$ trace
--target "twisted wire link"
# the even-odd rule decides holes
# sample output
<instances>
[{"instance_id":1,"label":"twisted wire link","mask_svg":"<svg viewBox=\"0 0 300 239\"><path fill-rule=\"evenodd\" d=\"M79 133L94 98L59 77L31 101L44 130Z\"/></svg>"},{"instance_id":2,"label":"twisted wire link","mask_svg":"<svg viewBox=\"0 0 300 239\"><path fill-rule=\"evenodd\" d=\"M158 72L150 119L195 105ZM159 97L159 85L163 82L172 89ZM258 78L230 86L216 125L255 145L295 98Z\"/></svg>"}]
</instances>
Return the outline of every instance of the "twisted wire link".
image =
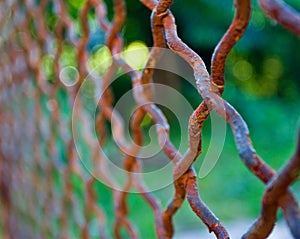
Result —
<instances>
[{"instance_id":1,"label":"twisted wire link","mask_svg":"<svg viewBox=\"0 0 300 239\"><path fill-rule=\"evenodd\" d=\"M194 70L195 77L199 92L209 109L213 109L225 119L230 125L233 131L238 150L240 155L248 168L264 182L266 183L274 176L275 172L268 167L256 154L249 137L249 132L246 124L239 114L235 110L234 108L221 98L219 97L216 85L211 84L209 75L201 58L178 38L175 23L173 16L169 12L169 15L166 15L163 20L167 43L169 47L187 61ZM224 65L226 57L230 49L240 37L246 26L244 23L248 21L249 15L249 1L248 4L243 1L235 2L237 8L244 9L246 21L245 20L234 22L233 23L219 45L223 47L221 51L217 47L213 57L212 72L216 74L212 82L221 85L220 91L223 91L224 80L217 77L215 77L224 73ZM148 4L144 4L152 10L155 6L155 1L142 1ZM296 200L290 200L290 204L294 209L293 211L299 212L298 205L293 203ZM214 63L219 61L220 69L214 67ZM286 211L286 205L289 203L285 203L285 207L283 204L283 210ZM221 59L216 56L217 54L222 55ZM285 198L287 200L292 197L291 195ZM242 16L236 15L238 20ZM298 212L296 214L294 219L297 219ZM291 228L291 232L295 230L295 228ZM237 27L233 25L237 23ZM232 30L236 27L236 31ZM285 193L290 194L290 192ZM287 219L289 221L288 216Z\"/></svg>"}]
</instances>

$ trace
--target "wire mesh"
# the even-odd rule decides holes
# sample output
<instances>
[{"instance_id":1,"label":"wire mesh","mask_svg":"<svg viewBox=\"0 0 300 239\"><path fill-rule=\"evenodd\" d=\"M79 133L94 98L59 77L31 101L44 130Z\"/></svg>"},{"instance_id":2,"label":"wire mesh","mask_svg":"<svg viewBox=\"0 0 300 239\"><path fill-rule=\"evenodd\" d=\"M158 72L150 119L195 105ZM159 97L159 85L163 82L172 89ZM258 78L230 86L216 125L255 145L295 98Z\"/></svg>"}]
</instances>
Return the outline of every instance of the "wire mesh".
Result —
<instances>
[{"instance_id":1,"label":"wire mesh","mask_svg":"<svg viewBox=\"0 0 300 239\"><path fill-rule=\"evenodd\" d=\"M276 211L281 208L294 238L300 238L300 211L296 200L288 188L298 177L300 169L300 138L294 155L278 173L265 163L256 153L252 145L247 126L241 115L223 98L225 62L227 55L243 34L249 21L251 9L249 0L235 0L236 14L228 30L216 48L212 58L211 76L200 56L192 50L178 37L174 18L170 10L172 0L144 0L140 2L152 11L151 20L152 33L154 45L141 72L132 68L122 57L123 44L122 29L126 16L125 1L113 0L114 19L108 21L105 2L95 0L85 0L76 12L71 12L69 3L62 0L53 1L45 0L5 0L0 3L1 54L0 63L0 186L2 238L124 238L124 233L130 238L139 238L139 233L130 217L128 198L130 189L134 187L152 211L157 238L172 238L174 234L173 218L186 198L193 211L217 238L229 238L229 234L220 221L200 198L193 164L201 152L201 134L203 123L214 109L231 127L240 157L251 172L267 185L263 198L261 214L242 238L267 238L276 222ZM199 94L204 99L190 117L189 124L188 148L182 156L170 139L170 130L165 115L153 101L154 88L151 87L154 70L166 46L181 57L192 67ZM166 208L162 208L158 198L154 197L142 177L143 165L137 155L144 142L141 124L146 115L156 123L156 132L160 148L173 164L174 194ZM137 107L130 120L132 143L128 142L123 133L125 125L118 113L114 111L114 101L110 84L113 77L120 70L127 73L131 80L134 100ZM281 1L260 0L261 7L272 18L299 36L300 14ZM88 49L92 33L92 23L100 29L112 61L102 70L102 74L92 74L87 64L93 53ZM113 175L109 174L103 151L98 150L107 146L113 134L124 157L118 159L126 173L122 188L118 189ZM97 98L97 111L92 119L87 116L85 105L87 101L81 96L80 91L88 76L102 96ZM98 177L111 186L106 188L112 193L113 215L106 215L98 188ZM81 163L73 132L78 128L82 133L80 141L84 146L93 171L89 173ZM85 133L94 128L96 133L93 137ZM114 222L112 228L107 227L111 216ZM94 222L96 229L91 236L91 226ZM112 133L108 132L107 122L111 123Z\"/></svg>"}]
</instances>

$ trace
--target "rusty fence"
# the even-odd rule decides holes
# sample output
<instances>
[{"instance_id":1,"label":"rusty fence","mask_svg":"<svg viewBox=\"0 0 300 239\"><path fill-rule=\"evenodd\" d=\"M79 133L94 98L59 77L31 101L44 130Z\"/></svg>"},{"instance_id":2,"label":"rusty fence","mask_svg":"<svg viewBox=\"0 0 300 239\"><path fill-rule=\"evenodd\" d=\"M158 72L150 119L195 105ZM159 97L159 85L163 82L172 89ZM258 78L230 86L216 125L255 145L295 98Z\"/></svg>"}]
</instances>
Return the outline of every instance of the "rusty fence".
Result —
<instances>
[{"instance_id":1,"label":"rusty fence","mask_svg":"<svg viewBox=\"0 0 300 239\"><path fill-rule=\"evenodd\" d=\"M251 0L234 0L235 12L234 20L213 52L210 75L200 56L190 48L178 37L174 17L169 9L173 0L140 0L151 12L151 25L153 44L145 65L141 70L134 69L122 56L123 47L122 28L127 15L124 0L113 0L113 20L107 18L105 2L97 0L82 1L80 11L71 13L68 2L61 0L5 0L0 2L1 55L0 60L0 160L1 238L9 239L20 238L138 238L139 234L128 208L129 192L133 188L148 205L153 213L144 217L153 217L157 238L172 238L175 230L172 219L185 200L198 217L217 238L229 238L230 234L211 210L205 204L200 197L193 163L201 153L201 135L203 123L213 110L228 123L233 133L239 156L250 172L266 185L261 206L261 213L241 238L266 238L271 232L275 224L278 209L282 210L285 219L293 237L300 239L300 213L298 204L289 187L299 177L300 165L300 132L295 153L277 173L259 157L252 145L247 125L240 114L222 96L225 81L224 76L226 57L234 45L242 36L247 26L251 13ZM188 147L182 155L170 139L170 129L164 114L153 101L155 90L152 79L159 60L167 48L187 62L193 70L197 89L203 100L190 116L188 125L184 125L188 130ZM172 163L174 194L165 208L160 205L160 200L153 195L143 179L143 165L138 153L144 142L144 132L141 125L146 116L154 122L159 147ZM120 115L114 109L114 101L110 84L112 79L119 72L127 73L131 80L132 95L137 108L131 115L129 127L132 139L129 143L124 135L125 125ZM267 15L300 37L300 14L279 0L260 0L260 6ZM94 53L88 49L92 23L103 32L106 48L111 60L96 74L92 74L86 63ZM113 174L109 173L106 155L110 153L109 143L113 136L123 156L116 159L125 174L121 187L117 185ZM99 200L102 196L97 187L99 180L104 181L113 201L112 215L107 215ZM91 118L87 116L89 99L85 99L80 93L84 84L84 91L97 90L96 109ZM81 162L83 158L88 158L89 173ZM90 228L92 221L96 226L92 236ZM107 226L112 217L113 227ZM94 128L95 134L86 134Z\"/></svg>"}]
</instances>

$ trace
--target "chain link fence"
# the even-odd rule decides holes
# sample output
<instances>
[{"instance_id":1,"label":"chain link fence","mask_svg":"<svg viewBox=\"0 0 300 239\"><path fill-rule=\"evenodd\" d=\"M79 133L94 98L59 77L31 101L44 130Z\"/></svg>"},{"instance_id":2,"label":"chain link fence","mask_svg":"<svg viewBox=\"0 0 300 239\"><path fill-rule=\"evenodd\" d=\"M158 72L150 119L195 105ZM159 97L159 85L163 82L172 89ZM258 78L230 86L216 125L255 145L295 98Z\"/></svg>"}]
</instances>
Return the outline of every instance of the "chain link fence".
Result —
<instances>
[{"instance_id":1,"label":"chain link fence","mask_svg":"<svg viewBox=\"0 0 300 239\"><path fill-rule=\"evenodd\" d=\"M193 163L201 153L201 134L203 125L212 110L222 117L231 127L239 155L244 163L254 175L266 185L261 207L261 213L242 238L266 238L275 226L277 209L281 209L294 238L300 238L300 213L298 204L289 187L299 177L300 165L300 134L295 154L277 173L259 157L252 145L247 126L241 115L223 98L225 62L227 55L246 29L251 13L250 0L234 0L236 13L231 25L215 49L212 59L211 75L207 70L200 56L192 50L178 37L174 18L170 10L172 0L144 0L140 2L152 11L151 20L153 45L143 68L137 70L124 59L122 28L127 15L124 0L113 0L114 19L108 21L105 2L97 0L84 0L76 12L67 1L31 0L5 0L0 3L1 55L0 64L0 162L1 238L9 239L20 238L139 238L138 229L130 218L130 212L128 208L129 194L134 189L154 213L144 217L153 217L157 238L172 238L174 234L173 217L186 199L196 215L217 238L230 238L227 230L200 197ZM153 100L156 90L152 80L155 69L159 68L159 62L167 48L187 62L193 70L197 89L204 101L192 112L188 124L182 126L188 129L188 147L182 155L170 139L170 128L164 113ZM155 198L144 179L143 166L138 154L145 143L142 122L148 117L154 122L158 145L171 162L174 194L166 208L162 208L159 198ZM110 84L120 73L128 75L131 80L132 96L137 109L131 114L129 126L131 137L130 142L124 134L126 124L115 108ZM259 0L266 14L296 34L300 37L300 14L281 1ZM118 161L123 174L121 187L117 182L120 172L111 173L108 156L112 158L111 141L115 141L122 156L113 160ZM105 190L111 193L113 215L106 215L104 208L108 206L100 202L102 196L99 188L99 181L108 185ZM93 42L104 42L105 48L91 50L91 39L94 35ZM108 220L113 220L112 228L108 227ZM103 64L104 51L108 56ZM96 30L102 34L95 35Z\"/></svg>"}]
</instances>

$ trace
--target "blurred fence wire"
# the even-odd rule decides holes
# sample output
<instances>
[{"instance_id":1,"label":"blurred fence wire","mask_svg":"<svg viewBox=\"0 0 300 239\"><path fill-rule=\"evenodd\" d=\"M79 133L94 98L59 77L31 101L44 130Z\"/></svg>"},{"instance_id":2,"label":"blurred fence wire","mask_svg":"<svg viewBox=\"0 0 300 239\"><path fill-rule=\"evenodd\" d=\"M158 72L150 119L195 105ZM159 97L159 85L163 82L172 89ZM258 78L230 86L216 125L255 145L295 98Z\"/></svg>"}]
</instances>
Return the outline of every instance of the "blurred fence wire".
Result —
<instances>
[{"instance_id":1,"label":"blurred fence wire","mask_svg":"<svg viewBox=\"0 0 300 239\"><path fill-rule=\"evenodd\" d=\"M84 0L76 11L70 7L70 2L61 0L5 0L0 2L0 52L0 162L1 238L111 238L122 238L124 229L129 238L139 238L138 230L129 216L128 195L131 188L135 188L152 210L157 238L172 238L174 234L173 217L186 199L194 212L217 238L229 238L229 233L212 211L207 207L200 197L193 163L201 152L201 127L213 109L231 126L239 156L252 173L267 186L262 201L261 212L256 221L241 238L267 238L275 225L277 209L281 209L294 238L300 238L300 213L298 204L288 187L299 177L300 165L300 132L295 153L280 171L276 172L259 157L252 145L247 126L242 117L222 96L225 81L224 76L226 57L234 45L242 36L247 26L251 13L250 0L234 0L236 13L231 25L215 49L212 59L211 75L207 70L200 56L192 50L178 37L174 18L170 10L172 0L140 0L152 12L151 19L153 46L143 71L134 70L122 57L123 44L122 29L126 16L125 1L113 0L114 18L108 21L105 2L97 0ZM155 88L151 87L155 67L166 46L181 57L192 67L199 94L204 100L190 116L189 125L184 125L189 128L188 147L183 156L170 140L168 123L164 114L152 100ZM161 207L159 199L154 197L142 178L143 166L138 157L139 150L143 143L143 131L140 125L147 114L155 123L159 145L163 152L173 163L174 195L165 209ZM114 101L110 84L113 76L121 70L127 73L131 79L134 100L137 107L130 120L131 143L127 142L123 132L125 126L120 115L114 111ZM93 53L89 48L91 36L91 18L105 37L105 44L111 56L111 61L101 74L92 74L87 64ZM299 36L300 14L279 0L260 0L261 8L272 18ZM115 185L114 175L109 174L103 152L98 147L105 148L110 136L106 122L111 122L111 131L124 157L118 159L122 164L127 176L121 189ZM87 77L91 78L100 93L97 110L93 119L86 116L85 101L79 92ZM95 127L97 137L92 138L83 132L81 143L85 144L92 163L92 172L87 172L80 162L72 129L79 127L84 132ZM101 194L95 185L98 177L105 181L112 193L114 215L107 215L99 201ZM96 222L97 231L90 234L91 221ZM114 217L113 229L107 226L108 217Z\"/></svg>"}]
</instances>

